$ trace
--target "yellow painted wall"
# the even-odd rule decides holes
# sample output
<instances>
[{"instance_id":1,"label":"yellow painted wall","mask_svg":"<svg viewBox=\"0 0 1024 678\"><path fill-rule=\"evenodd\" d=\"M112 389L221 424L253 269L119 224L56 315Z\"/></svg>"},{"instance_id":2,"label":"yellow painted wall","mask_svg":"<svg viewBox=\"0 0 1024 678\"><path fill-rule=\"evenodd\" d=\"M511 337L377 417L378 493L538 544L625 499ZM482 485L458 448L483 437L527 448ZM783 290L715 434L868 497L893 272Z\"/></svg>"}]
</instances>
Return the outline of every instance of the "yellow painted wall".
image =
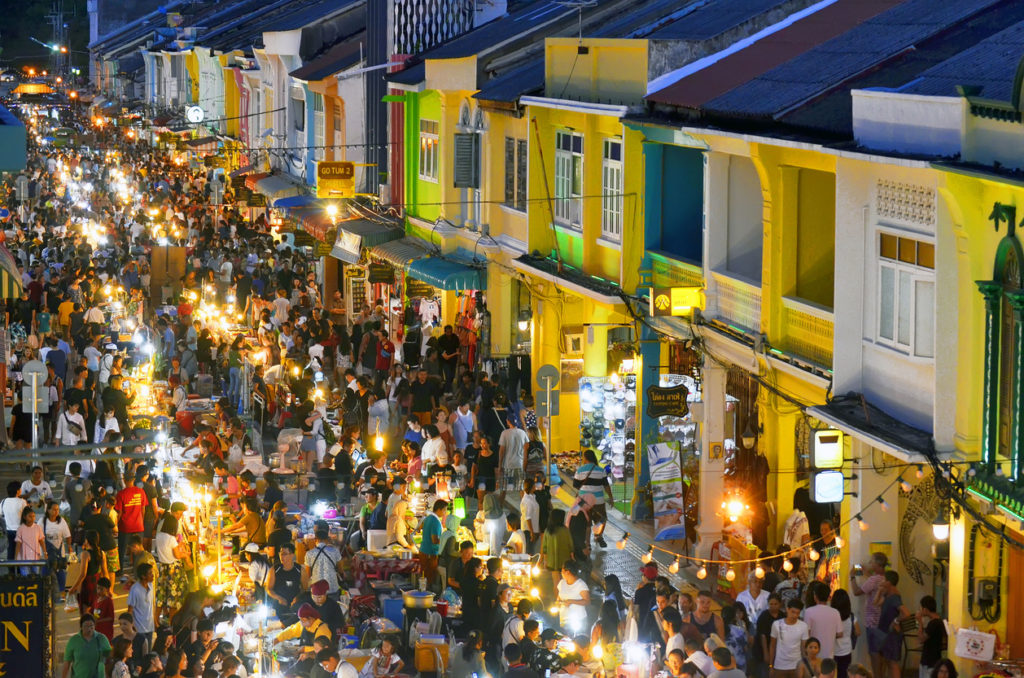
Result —
<instances>
[{"instance_id":1,"label":"yellow painted wall","mask_svg":"<svg viewBox=\"0 0 1024 678\"><path fill-rule=\"evenodd\" d=\"M189 75L190 89L189 94L190 102L194 103L199 100L199 68L198 59L194 50L185 51L185 66Z\"/></svg>"},{"instance_id":2,"label":"yellow painted wall","mask_svg":"<svg viewBox=\"0 0 1024 678\"><path fill-rule=\"evenodd\" d=\"M237 138L240 134L240 120L236 117L240 115L240 94L238 85L236 81L233 68L226 68L223 70L224 96L224 106L226 133Z\"/></svg>"},{"instance_id":3,"label":"yellow painted wall","mask_svg":"<svg viewBox=\"0 0 1024 678\"><path fill-rule=\"evenodd\" d=\"M558 233L557 247L562 261L591 275L617 282L621 280L621 248L600 244L603 143L607 138L622 138L624 143L625 193L642 191L642 171L629 171L626 167L641 168L640 134L629 130L623 139L624 127L616 117L529 106L527 115L531 122L530 175L530 196L544 198L531 209L529 217L530 231L529 248L548 255L556 245L555 237ZM576 233L560 226L552 228L553 216L552 212L555 193L555 140L558 131L571 131L584 134L583 169L582 233ZM642 223L631 214L625 214L623 228L631 222L634 227L642 227Z\"/></svg>"},{"instance_id":4,"label":"yellow painted wall","mask_svg":"<svg viewBox=\"0 0 1024 678\"><path fill-rule=\"evenodd\" d=\"M799 170L798 179L797 235L796 242L796 277L793 295L829 308L833 305L835 258L835 173L803 168Z\"/></svg>"},{"instance_id":5,"label":"yellow painted wall","mask_svg":"<svg viewBox=\"0 0 1024 678\"><path fill-rule=\"evenodd\" d=\"M646 93L648 66L648 41L635 39L585 39L581 42L575 38L548 38L545 43L545 97L580 100L603 103L635 105L642 103Z\"/></svg>"}]
</instances>

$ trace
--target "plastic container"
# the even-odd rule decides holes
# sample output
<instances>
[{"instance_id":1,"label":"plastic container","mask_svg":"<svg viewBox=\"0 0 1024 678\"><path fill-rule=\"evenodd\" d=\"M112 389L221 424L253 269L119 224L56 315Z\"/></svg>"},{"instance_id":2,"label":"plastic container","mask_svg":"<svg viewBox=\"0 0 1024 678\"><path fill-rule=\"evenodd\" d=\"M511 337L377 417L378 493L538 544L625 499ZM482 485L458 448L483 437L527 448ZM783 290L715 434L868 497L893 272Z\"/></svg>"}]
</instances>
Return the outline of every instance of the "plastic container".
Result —
<instances>
[{"instance_id":1,"label":"plastic container","mask_svg":"<svg viewBox=\"0 0 1024 678\"><path fill-rule=\"evenodd\" d=\"M387 534L386 530L367 530L367 550L371 552L378 552L385 549L387 541Z\"/></svg>"},{"instance_id":2,"label":"plastic container","mask_svg":"<svg viewBox=\"0 0 1024 678\"><path fill-rule=\"evenodd\" d=\"M422 673L429 672L439 672L444 670L448 666L449 660L449 646L444 644L438 645L426 643L418 642L415 647L414 658L414 663L416 670ZM444 665L438 668L437 664L438 655Z\"/></svg>"},{"instance_id":3,"label":"plastic container","mask_svg":"<svg viewBox=\"0 0 1024 678\"><path fill-rule=\"evenodd\" d=\"M396 625L397 627L402 628L404 624L403 607L403 600L401 596L381 596L380 600L382 615Z\"/></svg>"}]
</instances>

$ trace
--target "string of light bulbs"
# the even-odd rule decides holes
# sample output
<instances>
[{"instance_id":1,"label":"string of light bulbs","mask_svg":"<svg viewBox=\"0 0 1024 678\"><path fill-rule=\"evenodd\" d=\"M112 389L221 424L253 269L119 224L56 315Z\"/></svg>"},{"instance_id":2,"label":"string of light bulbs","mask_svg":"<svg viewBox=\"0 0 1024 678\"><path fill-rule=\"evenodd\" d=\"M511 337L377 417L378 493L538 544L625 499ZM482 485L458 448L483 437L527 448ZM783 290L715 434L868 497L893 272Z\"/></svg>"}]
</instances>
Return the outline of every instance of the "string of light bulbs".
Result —
<instances>
[{"instance_id":1,"label":"string of light bulbs","mask_svg":"<svg viewBox=\"0 0 1024 678\"><path fill-rule=\"evenodd\" d=\"M779 558L783 559L783 570L790 572L794 568L789 559L793 556L807 552L810 559L816 562L822 555L813 545L820 544L825 545L822 536L786 552L763 557L733 560L726 560L707 558L682 554L651 543L641 559L645 565L652 561L656 550L674 557L668 569L673 575L678 572L683 560L701 565L696 575L698 579L705 579L707 575L707 567L715 565L729 565L725 576L728 581L733 581L736 575L732 565L755 564L754 574L759 580L765 577L765 571L762 562ZM867 531L870 527L861 514L876 504L885 512L889 510L889 505L884 498L884 493L897 484L905 494L913 490L912 486L900 475L886 486L878 496L849 519L837 525L835 529L834 541L836 548L842 548L844 542L839 534L842 528L856 522L860 531ZM627 530L616 543L616 548L622 551L631 535ZM923 477L923 471L919 471L918 479Z\"/></svg>"}]
</instances>

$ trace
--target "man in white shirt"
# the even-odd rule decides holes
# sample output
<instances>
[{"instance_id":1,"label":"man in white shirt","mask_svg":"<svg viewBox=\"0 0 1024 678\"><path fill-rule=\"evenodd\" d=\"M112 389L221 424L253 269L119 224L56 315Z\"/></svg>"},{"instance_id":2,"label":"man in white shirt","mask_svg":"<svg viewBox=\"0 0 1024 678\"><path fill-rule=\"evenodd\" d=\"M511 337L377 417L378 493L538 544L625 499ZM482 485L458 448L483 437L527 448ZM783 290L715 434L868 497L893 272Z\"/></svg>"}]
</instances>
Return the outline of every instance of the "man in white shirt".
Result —
<instances>
[{"instance_id":1,"label":"man in white shirt","mask_svg":"<svg viewBox=\"0 0 1024 678\"><path fill-rule=\"evenodd\" d=\"M820 650L819 657L823 658L834 659L834 650L836 638L842 637L842 622L839 612L828 604L830 589L828 585L817 581L810 584L816 604L804 610L804 620L807 624L810 637L817 638L820 643Z\"/></svg>"},{"instance_id":2,"label":"man in white shirt","mask_svg":"<svg viewBox=\"0 0 1024 678\"><path fill-rule=\"evenodd\" d=\"M533 479L525 479L524 484L523 495L520 502L521 526L528 539L527 551L532 553L534 549L534 545L542 530L539 517L540 516L539 505L534 495L534 483Z\"/></svg>"},{"instance_id":3,"label":"man in white shirt","mask_svg":"<svg viewBox=\"0 0 1024 678\"><path fill-rule=\"evenodd\" d=\"M83 416L79 413L80 401L68 401L64 412L58 416L55 437L60 445L74 446L81 442L88 442L88 436L86 432L86 426Z\"/></svg>"},{"instance_id":4,"label":"man in white shirt","mask_svg":"<svg viewBox=\"0 0 1024 678\"><path fill-rule=\"evenodd\" d=\"M8 543L7 560L14 560L16 547L16 533L21 521L21 514L26 505L26 501L19 496L21 490L18 481L10 481L7 486L7 496L0 503L0 510L4 519Z\"/></svg>"},{"instance_id":5,"label":"man in white shirt","mask_svg":"<svg viewBox=\"0 0 1024 678\"><path fill-rule=\"evenodd\" d=\"M686 661L696 666L704 676L708 676L715 670L711 659L703 650L701 643L693 639L685 641L685 648L687 655Z\"/></svg>"},{"instance_id":6,"label":"man in white shirt","mask_svg":"<svg viewBox=\"0 0 1024 678\"><path fill-rule=\"evenodd\" d=\"M153 583L155 579L154 567L149 563L141 563L138 568L137 573L138 579L130 589L127 601L128 610L132 615L134 624L138 633L151 640L156 627L156 619L155 588Z\"/></svg>"},{"instance_id":7,"label":"man in white shirt","mask_svg":"<svg viewBox=\"0 0 1024 678\"><path fill-rule=\"evenodd\" d=\"M20 495L28 504L40 510L44 509L47 502L53 499L52 489L47 481L43 480L43 470L41 466L33 467L30 479L23 482L21 486ZM14 526L20 525L20 515L19 520Z\"/></svg>"},{"instance_id":8,"label":"man in white shirt","mask_svg":"<svg viewBox=\"0 0 1024 678\"><path fill-rule=\"evenodd\" d=\"M423 426L421 430L424 440L421 450L422 464L423 474L426 475L428 468L436 462L439 456L447 456L443 441L436 426L432 425Z\"/></svg>"},{"instance_id":9,"label":"man in white shirt","mask_svg":"<svg viewBox=\"0 0 1024 678\"><path fill-rule=\"evenodd\" d=\"M500 498L503 503L507 490L517 491L521 488L525 465L525 449L529 439L525 431L517 427L512 418L507 418L508 427L501 434L499 438L499 466L501 470Z\"/></svg>"},{"instance_id":10,"label":"man in white shirt","mask_svg":"<svg viewBox=\"0 0 1024 678\"><path fill-rule=\"evenodd\" d=\"M768 593L762 589L763 584L762 580L757 577L753 571L748 576L748 587L737 596L736 603L741 604L746 608L748 619L755 620L768 608Z\"/></svg>"},{"instance_id":11,"label":"man in white shirt","mask_svg":"<svg viewBox=\"0 0 1024 678\"><path fill-rule=\"evenodd\" d=\"M472 435L475 428L475 416L470 407L470 402L462 402L457 407L453 417L452 429L455 449L459 451L464 451L467 446L472 443Z\"/></svg>"}]
</instances>

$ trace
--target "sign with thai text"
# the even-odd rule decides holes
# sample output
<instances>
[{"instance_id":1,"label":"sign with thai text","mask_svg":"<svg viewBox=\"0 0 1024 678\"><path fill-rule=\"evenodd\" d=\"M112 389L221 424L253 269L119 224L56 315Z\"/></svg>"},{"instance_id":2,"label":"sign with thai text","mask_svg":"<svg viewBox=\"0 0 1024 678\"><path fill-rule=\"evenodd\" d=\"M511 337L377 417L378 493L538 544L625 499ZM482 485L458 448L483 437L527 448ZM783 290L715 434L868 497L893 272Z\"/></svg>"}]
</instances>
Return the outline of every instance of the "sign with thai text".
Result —
<instances>
[{"instance_id":1,"label":"sign with thai text","mask_svg":"<svg viewBox=\"0 0 1024 678\"><path fill-rule=\"evenodd\" d=\"M0 609L4 610L0 618L0 676L17 676L21 678L42 678L48 675L47 667L50 651L47 633L48 625L46 617L53 610L46 600L47 596L43 574L20 576L5 576L0 579Z\"/></svg>"},{"instance_id":2,"label":"sign with thai text","mask_svg":"<svg viewBox=\"0 0 1024 678\"><path fill-rule=\"evenodd\" d=\"M647 397L647 408L646 415L653 418L664 416L685 416L689 411L687 400L688 390L684 384L669 387L650 386L646 389Z\"/></svg>"},{"instance_id":3,"label":"sign with thai text","mask_svg":"<svg viewBox=\"0 0 1024 678\"><path fill-rule=\"evenodd\" d=\"M378 283L393 284L394 280L395 272L393 267L387 264L379 263L371 263L368 267L368 279L370 283Z\"/></svg>"}]
</instances>

